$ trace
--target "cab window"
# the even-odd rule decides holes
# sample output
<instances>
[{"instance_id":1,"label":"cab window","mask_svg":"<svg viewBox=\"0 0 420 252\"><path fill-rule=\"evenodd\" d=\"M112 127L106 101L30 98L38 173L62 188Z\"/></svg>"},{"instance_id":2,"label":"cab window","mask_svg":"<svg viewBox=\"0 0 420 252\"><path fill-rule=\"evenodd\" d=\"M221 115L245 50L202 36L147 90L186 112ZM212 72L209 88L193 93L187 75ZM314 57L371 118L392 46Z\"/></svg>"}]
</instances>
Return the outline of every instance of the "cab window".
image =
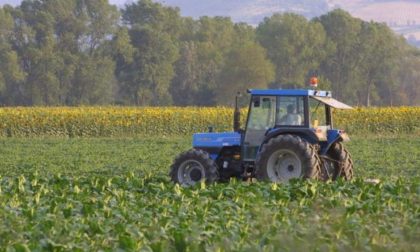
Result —
<instances>
[{"instance_id":1,"label":"cab window","mask_svg":"<svg viewBox=\"0 0 420 252\"><path fill-rule=\"evenodd\" d=\"M278 97L277 108L277 114L276 125L281 126L304 126L304 99L302 96L298 97L292 96L287 96L285 97Z\"/></svg>"},{"instance_id":2,"label":"cab window","mask_svg":"<svg viewBox=\"0 0 420 252\"><path fill-rule=\"evenodd\" d=\"M266 130L274 126L275 116L275 98L255 96L253 97L251 107L248 124L248 129L255 130Z\"/></svg>"},{"instance_id":3,"label":"cab window","mask_svg":"<svg viewBox=\"0 0 420 252\"><path fill-rule=\"evenodd\" d=\"M310 126L313 128L326 127L327 129L330 125L327 125L326 116L326 105L323 103L319 101L312 98L310 98L309 101L309 108L310 122Z\"/></svg>"},{"instance_id":4,"label":"cab window","mask_svg":"<svg viewBox=\"0 0 420 252\"><path fill-rule=\"evenodd\" d=\"M251 102L248 121L244 142L243 151L244 160L255 160L258 149L264 139L266 131L275 126L276 110L276 97L271 96L253 96Z\"/></svg>"}]
</instances>

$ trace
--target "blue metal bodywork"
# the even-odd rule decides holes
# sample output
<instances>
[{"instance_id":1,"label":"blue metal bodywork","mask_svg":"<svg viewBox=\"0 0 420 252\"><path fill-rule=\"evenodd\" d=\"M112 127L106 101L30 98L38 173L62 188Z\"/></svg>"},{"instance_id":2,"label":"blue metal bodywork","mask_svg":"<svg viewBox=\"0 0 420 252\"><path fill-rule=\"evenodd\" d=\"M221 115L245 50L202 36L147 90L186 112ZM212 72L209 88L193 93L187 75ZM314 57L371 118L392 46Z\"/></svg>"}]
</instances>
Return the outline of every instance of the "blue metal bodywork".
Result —
<instances>
[{"instance_id":1,"label":"blue metal bodywork","mask_svg":"<svg viewBox=\"0 0 420 252\"><path fill-rule=\"evenodd\" d=\"M217 159L219 155L221 150L225 147L241 147L241 134L236 132L224 132L222 133L197 133L193 135L193 147L200 149L205 149L213 160ZM319 141L319 140L314 133L310 134L314 129L274 129L269 131L267 135L267 140L278 134L285 134L285 133L298 135L306 140L311 143L320 143L321 147L321 155L325 155L329 149L333 144L339 140L346 141L348 140L347 134L342 132L341 130L335 130L335 129L327 131L327 141Z\"/></svg>"},{"instance_id":2,"label":"blue metal bodywork","mask_svg":"<svg viewBox=\"0 0 420 252\"><path fill-rule=\"evenodd\" d=\"M257 89L251 89L247 91L252 95L274 96L313 96L328 97L332 97L332 95L331 91L327 91L309 90L298 90L300 89L295 90L285 89L263 89L265 90Z\"/></svg>"},{"instance_id":3,"label":"blue metal bodywork","mask_svg":"<svg viewBox=\"0 0 420 252\"><path fill-rule=\"evenodd\" d=\"M327 132L327 136L328 144L332 143L339 138L341 134L340 135L340 130L336 130L334 129L332 130L328 130Z\"/></svg>"},{"instance_id":4,"label":"blue metal bodywork","mask_svg":"<svg viewBox=\"0 0 420 252\"><path fill-rule=\"evenodd\" d=\"M348 135L341 130L333 129L329 130L327 130L326 135L326 141L319 141L320 147L321 147L320 151L320 155L326 155L330 148L333 144L339 141L349 141Z\"/></svg>"},{"instance_id":5,"label":"blue metal bodywork","mask_svg":"<svg viewBox=\"0 0 420 252\"><path fill-rule=\"evenodd\" d=\"M299 136L309 142L313 144L319 143L321 148L320 153L321 155L325 155L333 144L338 141L344 141L348 140L347 135L341 131L333 129L324 131L320 134L316 133L316 129L307 127L281 128L275 128L267 130L265 137L265 141L261 144L278 135L283 134L290 134ZM204 150L209 153L210 157L215 161L219 156L223 148L230 147L237 147L241 148L242 142L242 137L240 133L236 132L224 132L220 133L197 133L193 135L193 147L195 148ZM252 96L304 96L318 98L322 100L324 99L333 100L331 91L308 90L304 89L249 89L248 92Z\"/></svg>"},{"instance_id":6,"label":"blue metal bodywork","mask_svg":"<svg viewBox=\"0 0 420 252\"><path fill-rule=\"evenodd\" d=\"M224 132L220 133L197 133L193 135L193 148L205 148L209 150L210 157L213 159L217 158L222 148L226 147L241 146L241 134L236 132Z\"/></svg>"}]
</instances>

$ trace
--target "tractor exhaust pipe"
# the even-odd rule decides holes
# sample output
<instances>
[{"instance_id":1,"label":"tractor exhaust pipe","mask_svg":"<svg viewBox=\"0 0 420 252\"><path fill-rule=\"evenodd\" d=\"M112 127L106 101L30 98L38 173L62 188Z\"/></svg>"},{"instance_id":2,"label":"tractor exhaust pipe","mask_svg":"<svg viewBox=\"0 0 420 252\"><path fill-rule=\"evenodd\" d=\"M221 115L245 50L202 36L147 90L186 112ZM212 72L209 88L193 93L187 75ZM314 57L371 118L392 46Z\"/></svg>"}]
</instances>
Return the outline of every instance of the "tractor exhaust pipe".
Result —
<instances>
[{"instance_id":1,"label":"tractor exhaust pipe","mask_svg":"<svg viewBox=\"0 0 420 252\"><path fill-rule=\"evenodd\" d=\"M242 93L238 92L235 98L235 106L234 115L233 128L235 132L240 132L240 110L238 102L239 98L240 96L241 98L241 94Z\"/></svg>"}]
</instances>

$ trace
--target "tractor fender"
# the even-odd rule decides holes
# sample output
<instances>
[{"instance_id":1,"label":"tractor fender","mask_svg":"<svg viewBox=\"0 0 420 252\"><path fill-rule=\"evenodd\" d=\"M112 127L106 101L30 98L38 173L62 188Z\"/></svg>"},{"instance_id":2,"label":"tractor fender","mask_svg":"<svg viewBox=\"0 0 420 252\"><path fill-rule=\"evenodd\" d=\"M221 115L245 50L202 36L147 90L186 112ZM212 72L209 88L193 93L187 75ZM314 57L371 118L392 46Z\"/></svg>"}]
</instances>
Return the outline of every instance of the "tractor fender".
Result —
<instances>
[{"instance_id":1,"label":"tractor fender","mask_svg":"<svg viewBox=\"0 0 420 252\"><path fill-rule=\"evenodd\" d=\"M327 135L327 145L322 148L321 149L321 155L326 155L326 154L335 143L341 142L345 142L350 140L348 136L344 131L338 130L328 130Z\"/></svg>"},{"instance_id":2,"label":"tractor fender","mask_svg":"<svg viewBox=\"0 0 420 252\"><path fill-rule=\"evenodd\" d=\"M264 140L260 146L260 150L262 145L266 144L271 138L276 137L280 135L290 134L291 135L295 135L300 137L308 142L312 144L315 144L319 142L319 140L314 131L310 129L294 128L278 128L274 129L268 130L264 139Z\"/></svg>"}]
</instances>

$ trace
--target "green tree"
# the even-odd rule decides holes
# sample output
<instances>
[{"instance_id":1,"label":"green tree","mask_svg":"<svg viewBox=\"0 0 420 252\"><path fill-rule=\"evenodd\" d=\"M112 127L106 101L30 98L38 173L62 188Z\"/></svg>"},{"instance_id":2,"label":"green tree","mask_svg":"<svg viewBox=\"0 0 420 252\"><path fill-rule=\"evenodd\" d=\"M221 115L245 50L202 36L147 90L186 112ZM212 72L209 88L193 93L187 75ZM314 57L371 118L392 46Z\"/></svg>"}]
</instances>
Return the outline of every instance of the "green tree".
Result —
<instances>
[{"instance_id":1,"label":"green tree","mask_svg":"<svg viewBox=\"0 0 420 252\"><path fill-rule=\"evenodd\" d=\"M420 106L420 50L407 45L404 40L401 44L402 55L398 64L400 66L398 70L397 77L397 83L400 84L393 89L388 91L386 98L390 101L389 105L401 105Z\"/></svg>"},{"instance_id":2,"label":"green tree","mask_svg":"<svg viewBox=\"0 0 420 252\"><path fill-rule=\"evenodd\" d=\"M14 21L10 12L9 8L5 7L0 9L0 104L9 104L13 103L16 96L14 95L17 91L21 82L25 80L25 74L22 70L19 64L19 60L16 51L12 50L11 38L12 38L14 27Z\"/></svg>"},{"instance_id":3,"label":"green tree","mask_svg":"<svg viewBox=\"0 0 420 252\"><path fill-rule=\"evenodd\" d=\"M400 53L398 49L398 44L399 42L393 32L385 25L372 22L363 22L359 37L360 41L360 51L361 59L359 62L357 69L360 78L359 83L363 82L365 85L358 85L356 93L358 94L359 99L358 104L362 104L369 107L372 103L377 104L389 104L387 100L379 96L384 90L391 91L390 94L394 93L396 78L398 60Z\"/></svg>"},{"instance_id":4,"label":"green tree","mask_svg":"<svg viewBox=\"0 0 420 252\"><path fill-rule=\"evenodd\" d=\"M256 29L245 23L233 23L229 17L202 17L197 20L181 17L177 8L166 7L151 0L139 0L126 6L120 11L106 0L89 1L83 0L23 0L19 6L14 7L7 5L0 8L0 105L56 105L107 104L112 103L142 105L207 105L228 104L236 92L248 88L285 87L297 88L303 87L311 75L317 75L321 81L320 88L332 89L335 97L357 105L418 105L420 55L419 50L408 45L404 39L395 35L386 25L373 22L364 22L339 9L309 21L303 17L295 14L276 14L264 20Z\"/></svg>"},{"instance_id":5,"label":"green tree","mask_svg":"<svg viewBox=\"0 0 420 252\"><path fill-rule=\"evenodd\" d=\"M57 27L58 48L64 49L57 52L64 63L62 68L59 72L60 80L60 86L62 90L67 92L62 97L63 102L70 105L83 104L105 104L113 102L116 90L116 80L114 75L115 65L111 52L112 48L112 44L110 38L116 34L120 15L116 7L109 4L107 0L93 1L82 1L78 0L66 1L62 0L52 3L48 1L47 7L55 16Z\"/></svg>"},{"instance_id":6,"label":"green tree","mask_svg":"<svg viewBox=\"0 0 420 252\"><path fill-rule=\"evenodd\" d=\"M263 22L257 27L257 39L267 50L268 56L275 66L276 70L275 87L301 87L305 85L306 80L308 73L317 69L320 63L326 56L326 35L321 25L315 22L310 22L303 17L295 14L287 13L285 14L276 14L269 18L265 18Z\"/></svg>"},{"instance_id":7,"label":"green tree","mask_svg":"<svg viewBox=\"0 0 420 252\"><path fill-rule=\"evenodd\" d=\"M17 104L32 105L51 105L66 104L71 105L82 104L94 104L112 101L112 92L108 92L115 84L113 71L114 65L112 58L108 53L109 39L114 33L119 19L119 13L115 6L108 5L108 1L57 0L53 2L46 0L25 0L11 12L15 22L14 34L12 42L27 78L19 87L19 99L15 99ZM86 78L86 74L92 76L96 75L102 78ZM80 90L85 93L80 95Z\"/></svg>"},{"instance_id":8,"label":"green tree","mask_svg":"<svg viewBox=\"0 0 420 252\"><path fill-rule=\"evenodd\" d=\"M122 10L124 23L129 26L129 33L133 49L132 56L132 62L125 62L124 66L118 68L117 77L120 83L119 88L120 100L124 103L140 105L168 105L172 103L170 95L168 91L174 74L173 64L178 59L178 46L177 39L181 31L181 23L178 9L163 6L148 0L142 0L127 6Z\"/></svg>"},{"instance_id":9,"label":"green tree","mask_svg":"<svg viewBox=\"0 0 420 252\"><path fill-rule=\"evenodd\" d=\"M175 64L175 71L176 73L172 81L170 90L173 100L176 105L186 106L190 105L194 105L198 102L198 98L205 87L201 86L200 83L202 76L202 66L198 58L198 46L196 42L192 41L183 42L180 48L180 56L179 60Z\"/></svg>"},{"instance_id":10,"label":"green tree","mask_svg":"<svg viewBox=\"0 0 420 252\"><path fill-rule=\"evenodd\" d=\"M208 17L202 17L198 21L194 21L187 19L184 23L185 27L185 31L181 38L185 40L182 44L180 54L180 58L175 65L176 74L171 86L171 92L175 104L180 105L215 105L224 99L219 95L224 95L220 90L222 82L225 83L221 75L226 73L226 67L233 64L229 58L238 54L239 48L243 45L253 44L257 50L256 54L259 55L261 47L255 45L255 30L253 27L243 23L235 24L229 18L217 17L212 18ZM251 61L254 54L250 52L249 59ZM249 53L250 51L243 50L239 53ZM244 67L249 67L246 65L240 65Z\"/></svg>"},{"instance_id":11,"label":"green tree","mask_svg":"<svg viewBox=\"0 0 420 252\"><path fill-rule=\"evenodd\" d=\"M338 9L321 16L314 21L319 22L324 26L328 39L333 45L334 51L322 62L320 72L331 81L334 94L338 99L342 99L346 98L345 100L357 101L358 97L354 91L362 80L357 75L357 69L362 59L361 50L360 34L362 27L362 20L354 18L348 13L342 10Z\"/></svg>"},{"instance_id":12,"label":"green tree","mask_svg":"<svg viewBox=\"0 0 420 252\"><path fill-rule=\"evenodd\" d=\"M254 42L247 42L247 43L239 45L232 49L230 53L227 55L227 59L222 71L220 77L216 90L217 100L218 104L231 105L233 101L233 98L237 92L242 92L249 88L259 88L264 89L268 87L268 84L274 80L275 73L273 64L267 59L266 50L258 44Z\"/></svg>"}]
</instances>

